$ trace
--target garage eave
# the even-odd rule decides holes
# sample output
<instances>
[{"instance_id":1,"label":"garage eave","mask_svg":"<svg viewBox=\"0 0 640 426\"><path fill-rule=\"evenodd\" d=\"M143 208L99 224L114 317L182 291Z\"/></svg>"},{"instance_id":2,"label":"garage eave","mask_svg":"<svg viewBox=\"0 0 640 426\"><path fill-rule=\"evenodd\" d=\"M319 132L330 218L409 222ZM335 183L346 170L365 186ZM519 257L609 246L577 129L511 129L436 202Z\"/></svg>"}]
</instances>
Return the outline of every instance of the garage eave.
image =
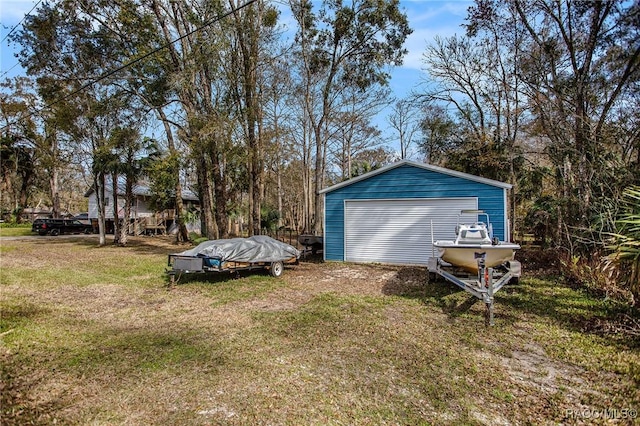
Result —
<instances>
[{"instance_id":1,"label":"garage eave","mask_svg":"<svg viewBox=\"0 0 640 426\"><path fill-rule=\"evenodd\" d=\"M461 178L505 189L511 189L513 185L502 182L477 176L432 165L431 164L421 163L409 160L402 160L397 162L359 176L324 189L320 191L321 194L325 194L361 181L386 172L392 169L406 165Z\"/></svg>"}]
</instances>

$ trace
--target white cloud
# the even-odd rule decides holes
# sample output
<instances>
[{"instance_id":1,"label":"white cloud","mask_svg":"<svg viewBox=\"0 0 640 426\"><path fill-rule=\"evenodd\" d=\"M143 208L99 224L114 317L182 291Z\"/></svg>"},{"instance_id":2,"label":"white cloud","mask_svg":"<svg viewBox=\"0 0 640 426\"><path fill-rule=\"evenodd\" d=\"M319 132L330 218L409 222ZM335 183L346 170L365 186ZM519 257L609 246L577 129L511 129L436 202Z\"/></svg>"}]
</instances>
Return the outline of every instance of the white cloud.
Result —
<instances>
[{"instance_id":1,"label":"white cloud","mask_svg":"<svg viewBox=\"0 0 640 426\"><path fill-rule=\"evenodd\" d=\"M460 26L464 21L468 7L474 3L468 0L452 1L420 0L405 0L400 5L405 8L413 33L406 39L405 48L409 51L404 59L403 68L422 69L422 56L428 44L432 43L436 36L444 38L463 33L464 29Z\"/></svg>"},{"instance_id":2,"label":"white cloud","mask_svg":"<svg viewBox=\"0 0 640 426\"><path fill-rule=\"evenodd\" d=\"M461 26L467 14L467 10L474 2L470 0L401 0L400 9L407 14L413 33L408 36L404 46L408 51L404 58L402 68L418 70L422 69L422 57L427 45L433 42L435 36L449 37L456 33L461 34L464 30ZM275 0L274 5L281 11L280 23L285 31L285 36L292 40L295 31L296 25L288 5Z\"/></svg>"},{"instance_id":3,"label":"white cloud","mask_svg":"<svg viewBox=\"0 0 640 426\"><path fill-rule=\"evenodd\" d=\"M25 15L30 12L37 2L36 0L2 0L0 3L0 23L4 26L11 28L20 22L21 22ZM3 28L3 33L6 31ZM7 32L11 29L7 29L6 32Z\"/></svg>"}]
</instances>

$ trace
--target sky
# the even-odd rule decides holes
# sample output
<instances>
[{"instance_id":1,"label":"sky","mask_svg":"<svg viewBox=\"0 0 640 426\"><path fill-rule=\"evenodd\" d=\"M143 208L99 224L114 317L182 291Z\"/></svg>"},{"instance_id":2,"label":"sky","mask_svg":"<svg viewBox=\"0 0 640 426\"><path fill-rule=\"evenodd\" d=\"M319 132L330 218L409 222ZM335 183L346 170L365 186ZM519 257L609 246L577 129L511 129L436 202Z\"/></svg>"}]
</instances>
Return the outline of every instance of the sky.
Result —
<instances>
[{"instance_id":1,"label":"sky","mask_svg":"<svg viewBox=\"0 0 640 426\"><path fill-rule=\"evenodd\" d=\"M427 45L433 43L434 36L449 37L457 33L461 34L465 31L461 26L466 16L467 10L474 1L462 0L400 0L401 7L406 13L413 32L406 41L405 47L408 51L402 66L393 68L390 88L397 98L406 97L411 91L416 89L425 79L423 68L422 57ZM22 21L25 15L31 11L39 2L38 0L0 0L0 71L0 80L25 73L14 56L14 46L10 46L6 37L12 29ZM385 138L393 138L392 131L385 120L390 111L386 110L380 113L376 121Z\"/></svg>"}]
</instances>

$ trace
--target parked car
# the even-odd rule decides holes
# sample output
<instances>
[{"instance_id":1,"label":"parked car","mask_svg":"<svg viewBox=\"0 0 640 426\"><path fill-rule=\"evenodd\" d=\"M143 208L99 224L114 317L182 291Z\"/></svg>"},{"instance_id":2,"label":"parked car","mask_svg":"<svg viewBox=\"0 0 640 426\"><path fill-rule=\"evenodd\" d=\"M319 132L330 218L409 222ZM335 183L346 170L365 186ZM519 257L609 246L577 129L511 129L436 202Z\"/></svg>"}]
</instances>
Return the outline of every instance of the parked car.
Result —
<instances>
[{"instance_id":1,"label":"parked car","mask_svg":"<svg viewBox=\"0 0 640 426\"><path fill-rule=\"evenodd\" d=\"M42 229L46 229L46 226L43 228L43 224L47 221L51 220L52 219L42 218L36 218L32 223L32 232L38 232Z\"/></svg>"},{"instance_id":2,"label":"parked car","mask_svg":"<svg viewBox=\"0 0 640 426\"><path fill-rule=\"evenodd\" d=\"M45 218L43 219L35 219L32 225L32 232L36 232L40 235L46 235L48 234L54 236L64 233L73 233L71 234L83 233L88 234L94 232L91 224L82 223L81 221L73 219L55 219Z\"/></svg>"},{"instance_id":3,"label":"parked car","mask_svg":"<svg viewBox=\"0 0 640 426\"><path fill-rule=\"evenodd\" d=\"M76 219L85 222L85 221L89 221L88 214L88 213L84 212L86 213L81 213L75 216L73 216L73 219Z\"/></svg>"}]
</instances>

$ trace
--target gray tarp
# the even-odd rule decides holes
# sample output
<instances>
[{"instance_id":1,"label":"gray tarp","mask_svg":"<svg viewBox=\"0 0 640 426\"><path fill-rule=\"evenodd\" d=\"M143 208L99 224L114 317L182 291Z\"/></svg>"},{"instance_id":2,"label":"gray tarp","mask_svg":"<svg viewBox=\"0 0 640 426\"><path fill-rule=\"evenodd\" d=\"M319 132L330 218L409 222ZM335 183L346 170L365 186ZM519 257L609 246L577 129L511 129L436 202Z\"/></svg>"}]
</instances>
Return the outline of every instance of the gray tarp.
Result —
<instances>
[{"instance_id":1,"label":"gray tarp","mask_svg":"<svg viewBox=\"0 0 640 426\"><path fill-rule=\"evenodd\" d=\"M254 236L247 238L237 238L206 241L191 249L178 254L182 256L203 257L219 258L222 261L228 261L252 263L253 262L271 262L288 260L294 257L299 258L300 252L292 246L266 236Z\"/></svg>"}]
</instances>

